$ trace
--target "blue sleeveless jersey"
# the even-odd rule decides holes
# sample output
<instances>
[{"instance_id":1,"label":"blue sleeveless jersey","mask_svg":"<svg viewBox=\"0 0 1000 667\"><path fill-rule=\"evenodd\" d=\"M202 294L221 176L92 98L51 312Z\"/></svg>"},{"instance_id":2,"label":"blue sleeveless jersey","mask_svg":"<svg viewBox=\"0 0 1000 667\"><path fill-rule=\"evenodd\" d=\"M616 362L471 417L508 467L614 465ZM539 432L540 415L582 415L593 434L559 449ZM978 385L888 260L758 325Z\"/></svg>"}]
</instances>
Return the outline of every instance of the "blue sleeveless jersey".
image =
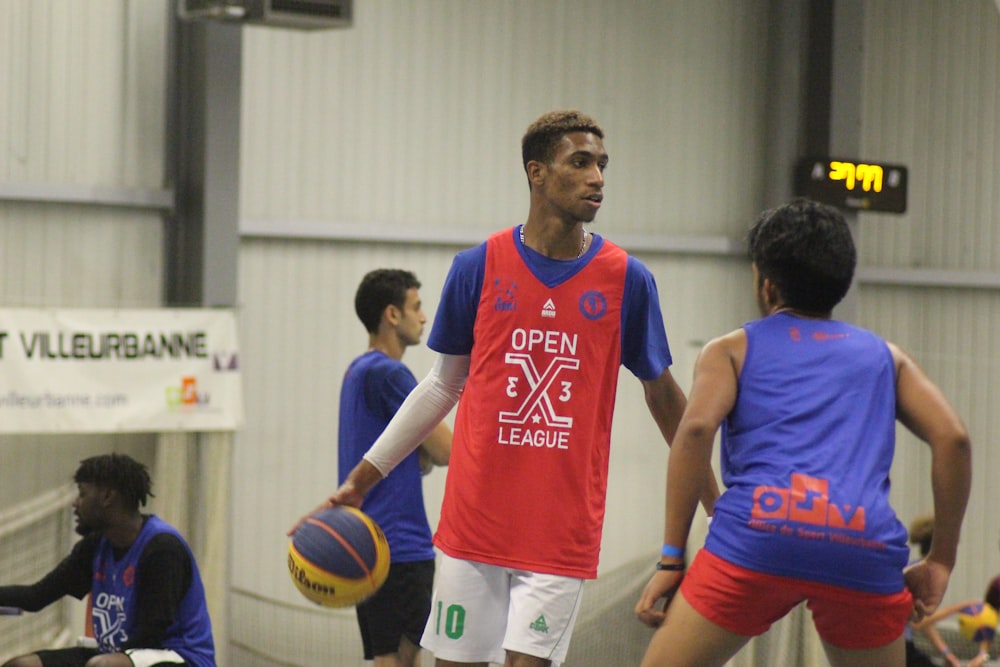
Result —
<instances>
[{"instance_id":1,"label":"blue sleeveless jersey","mask_svg":"<svg viewBox=\"0 0 1000 667\"><path fill-rule=\"evenodd\" d=\"M373 349L353 361L345 374L341 390L338 447L338 471L341 484L384 429L417 382L411 371L401 362ZM430 529L425 510L418 452L414 450L366 495L362 508L382 529L389 543L391 559L394 563L434 560L435 556Z\"/></svg>"},{"instance_id":2,"label":"blue sleeveless jersey","mask_svg":"<svg viewBox=\"0 0 1000 667\"><path fill-rule=\"evenodd\" d=\"M909 558L906 531L889 504L889 474L895 447L895 365L886 342L869 331L839 321L804 319L781 313L746 324L747 350L739 380L736 405L723 423L721 461L725 491L717 503L705 548L723 559L759 572L804 579L875 593L896 593L904 587L902 571Z\"/></svg>"},{"instance_id":3,"label":"blue sleeveless jersey","mask_svg":"<svg viewBox=\"0 0 1000 667\"><path fill-rule=\"evenodd\" d=\"M204 590L196 562L186 542L177 530L154 515L148 517L138 537L121 559L116 560L111 542L102 536L94 557L94 574L91 593L91 615L95 639L103 652L117 651L131 636L136 620L137 598L135 585L139 560L150 539L158 534L169 533L177 537L187 550L192 566L192 581L177 610L176 620L168 627L162 647L147 647L174 650L192 667L215 667L214 646Z\"/></svg>"}]
</instances>

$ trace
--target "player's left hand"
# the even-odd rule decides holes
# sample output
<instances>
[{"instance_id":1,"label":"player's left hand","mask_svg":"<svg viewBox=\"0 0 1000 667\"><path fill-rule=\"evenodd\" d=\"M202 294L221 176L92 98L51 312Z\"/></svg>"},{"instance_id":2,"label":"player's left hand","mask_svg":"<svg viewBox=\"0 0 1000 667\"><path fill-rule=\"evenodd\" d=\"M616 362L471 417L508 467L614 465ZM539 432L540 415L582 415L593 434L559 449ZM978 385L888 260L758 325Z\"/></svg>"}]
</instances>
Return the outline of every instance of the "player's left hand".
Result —
<instances>
[{"instance_id":1,"label":"player's left hand","mask_svg":"<svg viewBox=\"0 0 1000 667\"><path fill-rule=\"evenodd\" d=\"M929 559L925 558L904 569L904 574L906 585L913 595L914 601L914 608L911 618L912 622L917 623L925 617L930 615L936 610L942 599L950 578L951 569L945 565Z\"/></svg>"},{"instance_id":2,"label":"player's left hand","mask_svg":"<svg viewBox=\"0 0 1000 667\"><path fill-rule=\"evenodd\" d=\"M670 602L678 590L684 575L684 571L656 571L644 589L639 600L636 605L635 612L640 621L652 628L659 627L663 622ZM662 598L664 602L662 608L658 609L657 605Z\"/></svg>"}]
</instances>

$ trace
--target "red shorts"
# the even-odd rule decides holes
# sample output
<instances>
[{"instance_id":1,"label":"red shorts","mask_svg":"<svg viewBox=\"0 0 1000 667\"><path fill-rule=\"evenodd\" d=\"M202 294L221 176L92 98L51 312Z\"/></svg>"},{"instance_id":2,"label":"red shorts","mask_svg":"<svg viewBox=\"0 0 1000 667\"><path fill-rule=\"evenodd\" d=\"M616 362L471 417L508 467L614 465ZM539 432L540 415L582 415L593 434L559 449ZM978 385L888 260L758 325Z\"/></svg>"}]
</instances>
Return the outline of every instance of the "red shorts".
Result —
<instances>
[{"instance_id":1,"label":"red shorts","mask_svg":"<svg viewBox=\"0 0 1000 667\"><path fill-rule=\"evenodd\" d=\"M682 582L680 590L687 602L706 619L731 632L746 636L758 636L804 600L812 613L815 626L822 639L836 647L853 650L878 648L892 642L902 635L913 608L912 596L908 589L892 594L876 594L805 580L756 572L733 564L701 549L697 554Z\"/></svg>"}]
</instances>

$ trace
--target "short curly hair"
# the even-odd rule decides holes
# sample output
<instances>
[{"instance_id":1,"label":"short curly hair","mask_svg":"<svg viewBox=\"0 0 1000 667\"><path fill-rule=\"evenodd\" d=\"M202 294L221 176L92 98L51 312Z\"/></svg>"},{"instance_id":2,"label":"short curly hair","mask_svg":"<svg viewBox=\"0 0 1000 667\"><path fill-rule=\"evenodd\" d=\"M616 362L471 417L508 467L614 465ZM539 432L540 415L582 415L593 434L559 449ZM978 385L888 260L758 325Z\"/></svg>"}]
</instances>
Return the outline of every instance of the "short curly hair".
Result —
<instances>
[{"instance_id":1,"label":"short curly hair","mask_svg":"<svg viewBox=\"0 0 1000 667\"><path fill-rule=\"evenodd\" d=\"M550 164L554 158L557 146L565 135L574 132L590 132L603 140L604 132L592 117L575 110L557 110L545 113L534 121L527 129L522 139L522 160L525 171L530 160Z\"/></svg>"},{"instance_id":2,"label":"short curly hair","mask_svg":"<svg viewBox=\"0 0 1000 667\"><path fill-rule=\"evenodd\" d=\"M148 497L153 497L151 490L152 482L146 466L123 454L113 453L90 457L82 461L74 476L74 483L88 483L118 491L129 508L138 508L145 505Z\"/></svg>"},{"instance_id":3,"label":"short curly hair","mask_svg":"<svg viewBox=\"0 0 1000 667\"><path fill-rule=\"evenodd\" d=\"M785 205L763 212L753 224L748 235L748 249L751 261L757 266L761 279L768 278L774 283L787 306L809 313L828 313L846 296L852 282L857 261L857 255L851 231L842 213L836 208L803 198L798 198Z\"/></svg>"}]
</instances>

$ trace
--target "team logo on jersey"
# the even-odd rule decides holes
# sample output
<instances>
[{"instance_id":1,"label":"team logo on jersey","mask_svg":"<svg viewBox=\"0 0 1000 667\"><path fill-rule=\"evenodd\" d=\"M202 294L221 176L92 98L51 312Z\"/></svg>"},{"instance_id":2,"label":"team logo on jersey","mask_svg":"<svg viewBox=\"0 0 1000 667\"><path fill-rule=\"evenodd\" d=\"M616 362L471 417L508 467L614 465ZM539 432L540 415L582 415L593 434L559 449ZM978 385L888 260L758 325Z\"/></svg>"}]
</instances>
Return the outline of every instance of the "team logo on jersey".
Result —
<instances>
[{"instance_id":1,"label":"team logo on jersey","mask_svg":"<svg viewBox=\"0 0 1000 667\"><path fill-rule=\"evenodd\" d=\"M96 637L100 645L110 650L114 650L129 638L124 630L126 620L124 597L102 591L93 597L93 605L91 611L91 617Z\"/></svg>"},{"instance_id":2,"label":"team logo on jersey","mask_svg":"<svg viewBox=\"0 0 1000 667\"><path fill-rule=\"evenodd\" d=\"M505 423L524 424L534 412L533 422L537 423L544 420L546 427L572 428L573 418L557 414L548 391L553 385L560 386L556 381L562 370L578 370L580 363L578 359L558 356L553 358L543 373L539 373L532 357L528 353L506 353L505 362L522 368L524 377L530 389L523 397L520 405L515 412L503 411L499 412L499 421ZM560 400L564 393L567 401L569 393L569 382L563 382ZM509 395L517 396L516 389L513 385L508 388Z\"/></svg>"},{"instance_id":3,"label":"team logo on jersey","mask_svg":"<svg viewBox=\"0 0 1000 667\"><path fill-rule=\"evenodd\" d=\"M504 403L515 408L498 411L498 427L497 444L563 450L569 449L570 430L574 424L573 415L564 413L573 396L575 372L580 368L580 360L576 358L579 334L546 329L518 329L512 332L510 344L513 351L505 353L504 361L511 367L520 371L507 374Z\"/></svg>"},{"instance_id":4,"label":"team logo on jersey","mask_svg":"<svg viewBox=\"0 0 1000 667\"><path fill-rule=\"evenodd\" d=\"M781 520L821 527L863 532L866 525L865 508L834 502L829 498L829 480L812 477L794 472L791 476L790 488L763 486L758 486L754 491L751 521Z\"/></svg>"},{"instance_id":5,"label":"team logo on jersey","mask_svg":"<svg viewBox=\"0 0 1000 667\"><path fill-rule=\"evenodd\" d=\"M513 280L507 279L495 278L493 282L493 290L496 294L493 304L494 310L500 312L511 312L516 311L517 307L516 298L517 285Z\"/></svg>"},{"instance_id":6,"label":"team logo on jersey","mask_svg":"<svg viewBox=\"0 0 1000 667\"><path fill-rule=\"evenodd\" d=\"M547 299L542 308L541 313L542 318L555 318L556 314L556 310L555 305L551 298Z\"/></svg>"},{"instance_id":7,"label":"team logo on jersey","mask_svg":"<svg viewBox=\"0 0 1000 667\"><path fill-rule=\"evenodd\" d=\"M605 297L600 291L591 290L584 293L579 300L579 310L584 317L591 320L596 320L601 318L607 313L608 305Z\"/></svg>"}]
</instances>

